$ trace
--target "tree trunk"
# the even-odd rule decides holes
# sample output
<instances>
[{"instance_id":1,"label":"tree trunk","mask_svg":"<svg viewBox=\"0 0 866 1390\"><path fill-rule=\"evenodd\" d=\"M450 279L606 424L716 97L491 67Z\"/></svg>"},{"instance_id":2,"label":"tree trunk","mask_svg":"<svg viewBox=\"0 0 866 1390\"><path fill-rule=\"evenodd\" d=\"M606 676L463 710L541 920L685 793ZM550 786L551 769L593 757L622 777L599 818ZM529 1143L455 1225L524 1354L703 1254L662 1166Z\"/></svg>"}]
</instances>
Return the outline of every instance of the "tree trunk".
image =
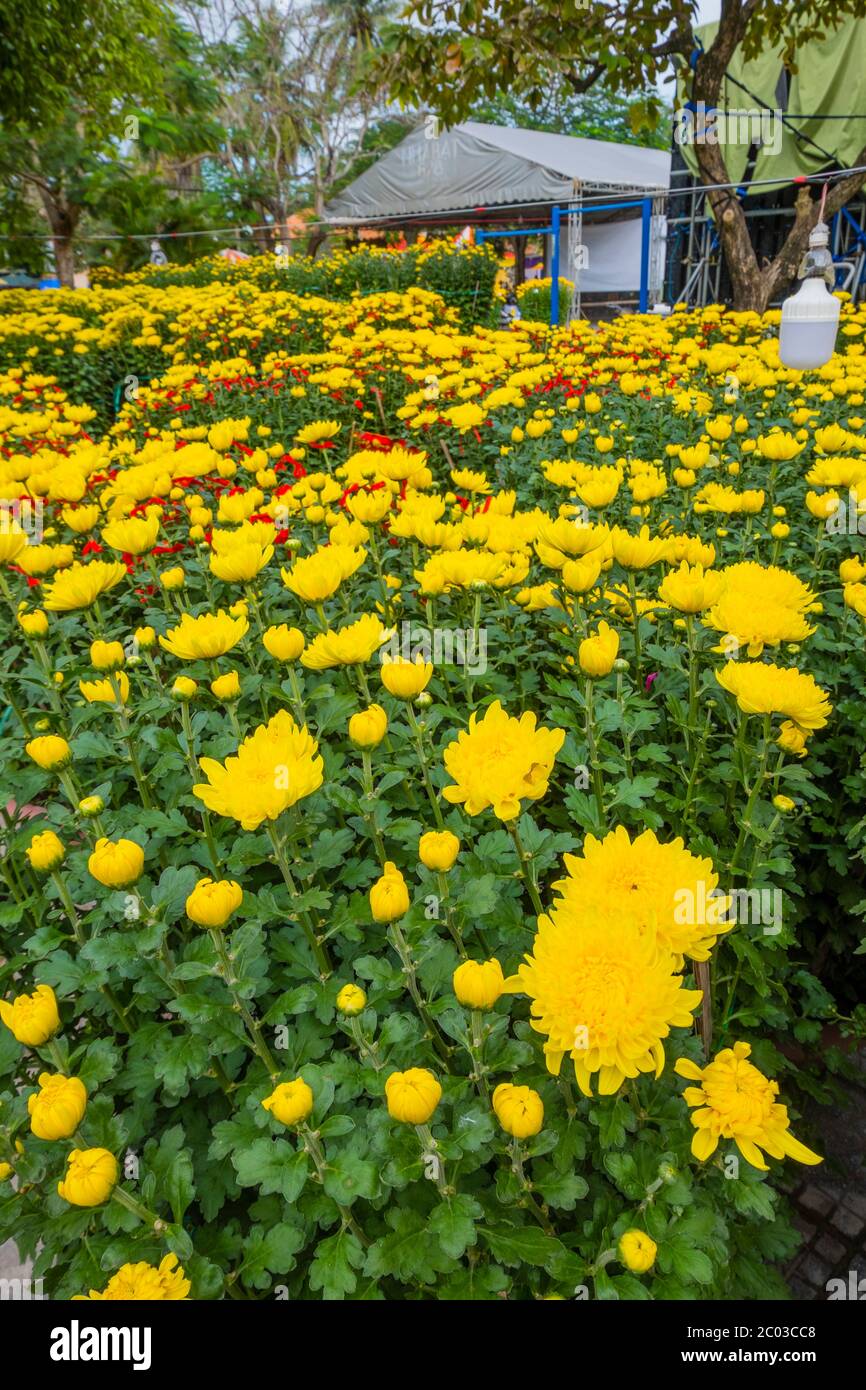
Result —
<instances>
[{"instance_id":1,"label":"tree trunk","mask_svg":"<svg viewBox=\"0 0 866 1390\"><path fill-rule=\"evenodd\" d=\"M52 242L57 276L63 288L74 288L74 255L72 239L82 210L75 205L68 203L41 182L38 187L41 200L51 229Z\"/></svg>"},{"instance_id":2,"label":"tree trunk","mask_svg":"<svg viewBox=\"0 0 866 1390\"><path fill-rule=\"evenodd\" d=\"M819 200L813 200L808 188L804 186L799 189L794 212L794 225L776 258L765 266L762 273L764 299L763 308L775 297L787 288L796 276L799 263L808 246L809 235L818 220ZM824 220L828 222L839 210L859 192L866 182L866 174L849 175L829 187L824 212ZM855 166L862 166L866 161L866 145L854 160Z\"/></svg>"},{"instance_id":3,"label":"tree trunk","mask_svg":"<svg viewBox=\"0 0 866 1390\"><path fill-rule=\"evenodd\" d=\"M321 226L314 226L311 230L307 238L306 251L307 256L313 258L328 236L328 228Z\"/></svg>"},{"instance_id":4,"label":"tree trunk","mask_svg":"<svg viewBox=\"0 0 866 1390\"><path fill-rule=\"evenodd\" d=\"M65 288L74 288L74 255L71 240L62 238L53 238L53 245L56 269L61 286Z\"/></svg>"},{"instance_id":5,"label":"tree trunk","mask_svg":"<svg viewBox=\"0 0 866 1390\"><path fill-rule=\"evenodd\" d=\"M733 306L736 310L757 309L763 294L760 271L742 206L734 190L707 189L707 198L714 216L733 288ZM723 79L734 52L744 37L750 19L756 8L756 0L747 0L741 4L729 3L722 5L722 15L715 39L708 50L699 55L692 91L693 99L711 109L717 107ZM707 185L731 182L719 145L696 141L694 148L702 182Z\"/></svg>"},{"instance_id":6,"label":"tree trunk","mask_svg":"<svg viewBox=\"0 0 866 1390\"><path fill-rule=\"evenodd\" d=\"M758 263L742 204L733 190L708 189L707 196L715 220L732 285L734 309L763 313L771 300L783 292L795 277L810 234L818 218L818 202L813 200L808 187L804 185L799 191L794 212L794 224L777 257L762 268ZM692 92L695 102L704 102L707 109L717 107L725 72L758 6L757 0L729 0L722 8L722 18L713 45L698 58ZM718 145L696 142L694 148L702 181L706 185L731 182L730 176ZM839 181L828 194L824 216L828 219L856 194L866 181L866 175L852 175ZM865 147L855 162L858 166L866 162Z\"/></svg>"},{"instance_id":7,"label":"tree trunk","mask_svg":"<svg viewBox=\"0 0 866 1390\"><path fill-rule=\"evenodd\" d=\"M315 189L314 206L315 225L310 229L307 241L306 252L307 256L314 257L321 246L325 241L329 233L328 225L323 225L323 217L325 202L325 195L323 190L320 186Z\"/></svg>"}]
</instances>

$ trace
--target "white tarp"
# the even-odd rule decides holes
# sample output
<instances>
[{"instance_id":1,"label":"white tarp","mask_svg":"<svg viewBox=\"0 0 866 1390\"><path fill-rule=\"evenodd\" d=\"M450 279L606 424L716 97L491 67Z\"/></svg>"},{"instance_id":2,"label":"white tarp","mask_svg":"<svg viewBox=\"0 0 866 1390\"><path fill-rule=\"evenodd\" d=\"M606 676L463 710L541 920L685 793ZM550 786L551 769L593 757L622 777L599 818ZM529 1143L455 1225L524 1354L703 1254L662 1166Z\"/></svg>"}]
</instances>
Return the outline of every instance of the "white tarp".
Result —
<instances>
[{"instance_id":1,"label":"white tarp","mask_svg":"<svg viewBox=\"0 0 866 1390\"><path fill-rule=\"evenodd\" d=\"M577 137L468 122L440 132L430 121L414 131L355 180L325 208L325 220L337 226L437 213L452 213L469 222L472 213L491 208L516 208L573 201L579 186L585 194L597 187L625 193L669 187L670 152Z\"/></svg>"},{"instance_id":2,"label":"white tarp","mask_svg":"<svg viewBox=\"0 0 866 1390\"><path fill-rule=\"evenodd\" d=\"M638 217L622 221L604 223L583 221L582 242L585 254L579 276L581 292L587 294L608 291L638 291L640 283L642 220ZM576 277L573 267L566 262L568 248L566 236L560 233L561 275L573 281Z\"/></svg>"}]
</instances>

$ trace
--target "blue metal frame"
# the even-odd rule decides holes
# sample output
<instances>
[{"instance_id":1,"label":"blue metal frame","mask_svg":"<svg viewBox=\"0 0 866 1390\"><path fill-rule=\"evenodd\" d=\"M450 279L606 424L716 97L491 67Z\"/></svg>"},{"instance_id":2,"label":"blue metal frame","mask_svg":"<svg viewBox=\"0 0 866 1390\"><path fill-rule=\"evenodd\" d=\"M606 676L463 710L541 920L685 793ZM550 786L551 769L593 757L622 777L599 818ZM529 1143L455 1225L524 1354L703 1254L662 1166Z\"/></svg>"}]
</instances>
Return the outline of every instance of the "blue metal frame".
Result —
<instances>
[{"instance_id":1,"label":"blue metal frame","mask_svg":"<svg viewBox=\"0 0 866 1390\"><path fill-rule=\"evenodd\" d=\"M552 208L550 226L526 229L522 228L489 231L479 230L476 234L476 242L498 238L552 234L553 240L551 267L551 294L550 327L556 327L559 323L559 301L560 233L562 217L576 215L584 211L593 212L617 210L640 207L642 226L640 273L639 312L646 313L649 307L649 267L651 236L652 198L645 198L607 204L576 205L564 209L557 205Z\"/></svg>"}]
</instances>

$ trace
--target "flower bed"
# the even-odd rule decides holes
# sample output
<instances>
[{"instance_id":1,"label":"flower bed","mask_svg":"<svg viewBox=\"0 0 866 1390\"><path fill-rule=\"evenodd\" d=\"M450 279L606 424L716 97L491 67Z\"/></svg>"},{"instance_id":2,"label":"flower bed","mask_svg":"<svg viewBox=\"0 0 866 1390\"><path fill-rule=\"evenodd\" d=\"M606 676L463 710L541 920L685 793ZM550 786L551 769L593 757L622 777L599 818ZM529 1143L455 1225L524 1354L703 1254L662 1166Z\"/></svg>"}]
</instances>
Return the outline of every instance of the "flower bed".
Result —
<instances>
[{"instance_id":1,"label":"flower bed","mask_svg":"<svg viewBox=\"0 0 866 1390\"><path fill-rule=\"evenodd\" d=\"M838 355L807 378L779 367L774 317L703 311L550 331L540 322L470 329L435 291L411 288L333 299L262 287L255 265L225 282L155 286L142 276L77 295L6 296L0 332L0 585L4 596L3 875L0 1060L0 1238L14 1237L53 1297L260 1298L753 1298L784 1292L775 1268L797 1245L769 1172L783 1162L820 1163L797 1119L795 1083L823 1096L842 1055L826 1054L823 1072L794 1066L786 1042L814 1043L826 1019L863 1032L847 964L859 941L864 580L857 489L866 470L864 311L844 306Z\"/></svg>"}]
</instances>

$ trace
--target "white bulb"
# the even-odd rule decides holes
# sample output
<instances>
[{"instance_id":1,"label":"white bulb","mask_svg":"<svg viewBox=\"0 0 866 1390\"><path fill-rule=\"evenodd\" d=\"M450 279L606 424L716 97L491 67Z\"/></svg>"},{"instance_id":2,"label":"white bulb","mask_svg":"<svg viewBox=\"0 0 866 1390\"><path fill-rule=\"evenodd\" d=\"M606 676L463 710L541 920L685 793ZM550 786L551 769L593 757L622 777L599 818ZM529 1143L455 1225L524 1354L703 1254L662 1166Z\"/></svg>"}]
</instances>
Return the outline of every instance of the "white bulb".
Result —
<instances>
[{"instance_id":1,"label":"white bulb","mask_svg":"<svg viewBox=\"0 0 866 1390\"><path fill-rule=\"evenodd\" d=\"M835 348L841 305L839 300L830 293L823 278L817 276L804 280L797 292L783 303L779 340L779 354L781 362L787 367L799 370L813 370L826 364L832 356Z\"/></svg>"}]
</instances>

